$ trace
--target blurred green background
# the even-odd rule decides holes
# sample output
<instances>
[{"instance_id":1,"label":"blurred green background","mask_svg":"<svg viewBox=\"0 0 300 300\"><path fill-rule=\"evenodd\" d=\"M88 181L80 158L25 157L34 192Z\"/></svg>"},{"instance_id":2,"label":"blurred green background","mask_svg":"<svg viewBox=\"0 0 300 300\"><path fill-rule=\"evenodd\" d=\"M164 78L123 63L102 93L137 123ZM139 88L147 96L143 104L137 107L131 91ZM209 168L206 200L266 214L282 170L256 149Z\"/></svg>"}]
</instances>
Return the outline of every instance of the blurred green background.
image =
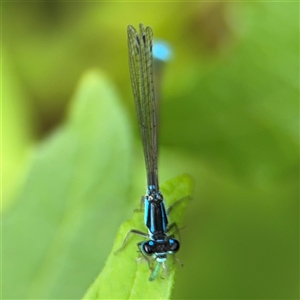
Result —
<instances>
[{"instance_id":1,"label":"blurred green background","mask_svg":"<svg viewBox=\"0 0 300 300\"><path fill-rule=\"evenodd\" d=\"M48 298L80 298L100 271L111 248L116 231L121 221L129 217L144 191L144 168L131 90L127 60L126 28L128 24L137 25L141 22L153 28L155 38L164 39L172 45L173 57L164 70L161 94L160 115L160 182L185 172L191 174L195 181L195 192L188 211L182 236L182 247L178 256L185 266L179 270L173 299L299 299L299 131L299 2L265 2L261 3L207 2L192 3L172 2L2 2L2 19L3 171L3 299ZM82 76L88 69L101 69L107 92L107 102L102 108L105 112L94 124L101 121L105 129L99 133L99 140L85 149L86 157L103 156L115 145L118 155L110 157L110 164L97 170L105 174L96 193L92 188L76 186L79 192L85 189L85 197L92 193L96 199L89 207L89 213L99 213L103 217L82 220L82 224L94 224L85 231L78 230L74 244L70 243L68 255L60 256L66 246L60 241L73 240L68 231L58 237L54 232L59 231L61 214L72 202L54 208L49 204L65 197L58 189L62 181L55 175L55 167L68 180L79 173L71 170L74 163L70 160L67 167L62 168L61 161L55 163L46 154L56 140L64 164L76 145L62 134L60 143L58 137L70 113L70 103ZM102 185L117 195L102 211L97 211L96 195L103 193ZM64 220L64 226L69 227L82 209L80 200L73 217ZM51 231L45 233L43 221L51 214ZM81 173L83 182L88 182L90 173ZM37 160L44 155L49 163L43 165ZM38 177L42 183L39 193L35 188ZM44 171L35 175L35 164ZM69 257L75 247L77 256ZM97 126L85 132L98 131ZM30 243L27 236L29 231L31 235ZM77 164L85 164L77 158ZM46 197L35 197L40 193Z\"/></svg>"}]
</instances>

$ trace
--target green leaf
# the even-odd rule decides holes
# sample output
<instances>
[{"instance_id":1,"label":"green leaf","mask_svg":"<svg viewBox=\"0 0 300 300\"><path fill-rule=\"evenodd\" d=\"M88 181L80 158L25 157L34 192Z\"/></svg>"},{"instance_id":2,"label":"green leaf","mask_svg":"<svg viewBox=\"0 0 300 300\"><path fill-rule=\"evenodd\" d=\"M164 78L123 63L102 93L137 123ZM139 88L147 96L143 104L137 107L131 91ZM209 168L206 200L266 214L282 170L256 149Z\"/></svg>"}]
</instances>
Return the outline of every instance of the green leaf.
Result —
<instances>
[{"instance_id":1,"label":"green leaf","mask_svg":"<svg viewBox=\"0 0 300 300\"><path fill-rule=\"evenodd\" d=\"M129 239L124 249L116 254L114 252L120 248L127 233L132 229L137 229L145 232L145 227L143 224L143 213L135 210L132 219L122 224L118 232L114 245L103 270L84 296L84 299L169 299L174 285L176 271L178 263L173 263L172 257L169 257L171 269L168 277L164 279L159 276L153 281L149 282L150 271L147 263L142 261L136 261L139 256L138 249L136 243L144 239L142 237L132 235ZM182 222L184 212L187 206L187 203L192 191L192 179L187 175L181 175L163 184L161 189L168 205L176 204L170 214L171 222L175 222L180 226Z\"/></svg>"},{"instance_id":2,"label":"green leaf","mask_svg":"<svg viewBox=\"0 0 300 300\"><path fill-rule=\"evenodd\" d=\"M2 250L3 298L18 299L47 299L78 298L83 294L102 267L111 247L112 240L126 210L126 197L128 193L130 177L131 138L129 124L125 112L111 84L101 72L91 71L84 76L72 102L72 107L65 123L35 149L32 156L30 166L23 187L10 208L4 213L2 232Z\"/></svg>"},{"instance_id":3,"label":"green leaf","mask_svg":"<svg viewBox=\"0 0 300 300\"><path fill-rule=\"evenodd\" d=\"M24 174L20 174L20 169L25 158L25 153L33 140L33 132L32 109L26 96L24 87L16 71L15 62L11 55L12 53L3 47L2 52L3 69L2 70L3 75L2 80L2 120L2 129L1 133L2 141L1 147L2 163L1 168L3 176L2 177L2 184L1 188L2 192L2 196L1 209L5 210L10 205L14 195L18 192L18 185L21 180L20 177Z\"/></svg>"}]
</instances>

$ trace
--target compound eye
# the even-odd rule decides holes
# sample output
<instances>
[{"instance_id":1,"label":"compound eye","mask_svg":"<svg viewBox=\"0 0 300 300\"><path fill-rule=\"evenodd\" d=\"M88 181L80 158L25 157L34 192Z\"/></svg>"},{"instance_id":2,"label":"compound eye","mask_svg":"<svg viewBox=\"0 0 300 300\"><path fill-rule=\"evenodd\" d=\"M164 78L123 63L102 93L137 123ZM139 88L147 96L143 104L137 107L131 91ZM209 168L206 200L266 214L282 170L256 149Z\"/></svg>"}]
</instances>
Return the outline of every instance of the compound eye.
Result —
<instances>
[{"instance_id":1,"label":"compound eye","mask_svg":"<svg viewBox=\"0 0 300 300\"><path fill-rule=\"evenodd\" d=\"M142 249L145 254L150 255L154 253L154 242L152 241L146 241L148 242L144 242L142 245Z\"/></svg>"},{"instance_id":2,"label":"compound eye","mask_svg":"<svg viewBox=\"0 0 300 300\"><path fill-rule=\"evenodd\" d=\"M178 242L176 239L169 239L169 244L168 251L172 253L177 252L179 250L180 246L179 240Z\"/></svg>"}]
</instances>

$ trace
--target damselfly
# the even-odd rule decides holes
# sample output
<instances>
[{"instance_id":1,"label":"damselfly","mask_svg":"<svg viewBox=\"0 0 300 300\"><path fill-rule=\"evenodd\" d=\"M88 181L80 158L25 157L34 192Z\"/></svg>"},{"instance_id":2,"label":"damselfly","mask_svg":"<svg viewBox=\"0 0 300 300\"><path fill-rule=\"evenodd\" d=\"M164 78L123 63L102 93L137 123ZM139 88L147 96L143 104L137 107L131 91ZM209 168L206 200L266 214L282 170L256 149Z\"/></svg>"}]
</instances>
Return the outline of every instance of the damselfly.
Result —
<instances>
[{"instance_id":1,"label":"damselfly","mask_svg":"<svg viewBox=\"0 0 300 300\"><path fill-rule=\"evenodd\" d=\"M132 87L140 131L143 147L147 176L147 187L146 194L143 198L144 210L144 222L148 230L148 233L133 229L128 233L121 248L125 246L129 235L132 233L146 237L148 240L137 243L139 249L148 262L152 270L149 280L152 281L157 277L161 267L167 272L166 262L168 255L176 253L180 247L179 241L169 234L172 229L177 229L175 222L168 227L168 218L163 196L159 189L157 160L158 156L157 133L157 119L155 97L153 79L153 56L152 52L153 44L153 33L150 27L144 27L141 23L139 27L139 32L131 25L127 27L128 41L129 64ZM151 260L157 263L153 268L151 264Z\"/></svg>"}]
</instances>

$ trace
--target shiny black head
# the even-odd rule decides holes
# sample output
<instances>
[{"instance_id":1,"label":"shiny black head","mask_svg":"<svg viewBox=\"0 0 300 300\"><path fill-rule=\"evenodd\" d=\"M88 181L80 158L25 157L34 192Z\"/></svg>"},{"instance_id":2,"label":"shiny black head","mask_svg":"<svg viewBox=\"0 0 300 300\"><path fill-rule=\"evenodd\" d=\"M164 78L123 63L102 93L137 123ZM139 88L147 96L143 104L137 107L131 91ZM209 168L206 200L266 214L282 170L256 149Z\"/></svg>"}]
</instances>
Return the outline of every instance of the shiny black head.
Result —
<instances>
[{"instance_id":1,"label":"shiny black head","mask_svg":"<svg viewBox=\"0 0 300 300\"><path fill-rule=\"evenodd\" d=\"M173 238L169 238L165 240L157 240L155 241L151 240L144 242L141 246L142 253L148 256L153 256L157 261L162 262L166 260L167 256L167 254L172 254L176 253L179 249L180 245L179 241Z\"/></svg>"}]
</instances>

